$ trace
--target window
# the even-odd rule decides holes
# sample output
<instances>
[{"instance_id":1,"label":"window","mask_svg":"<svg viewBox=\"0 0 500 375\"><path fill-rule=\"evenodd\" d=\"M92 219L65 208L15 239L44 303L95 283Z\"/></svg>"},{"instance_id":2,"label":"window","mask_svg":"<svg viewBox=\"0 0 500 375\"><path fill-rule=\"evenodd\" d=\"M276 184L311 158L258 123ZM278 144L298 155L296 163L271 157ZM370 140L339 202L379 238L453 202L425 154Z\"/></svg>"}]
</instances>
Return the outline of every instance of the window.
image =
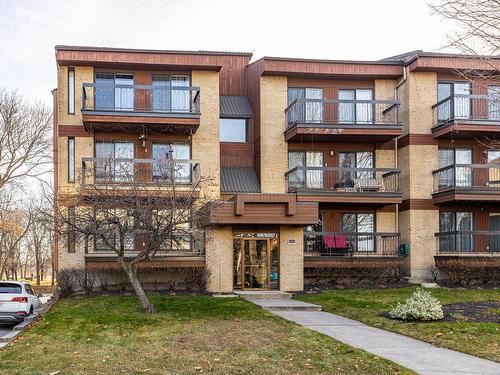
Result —
<instances>
[{"instance_id":1,"label":"window","mask_svg":"<svg viewBox=\"0 0 500 375\"><path fill-rule=\"evenodd\" d=\"M439 221L439 231L442 233L439 237L439 247L440 251L463 251L472 250L473 242L473 237L471 232L473 227L473 216L472 212L440 212Z\"/></svg>"},{"instance_id":2,"label":"window","mask_svg":"<svg viewBox=\"0 0 500 375\"><path fill-rule=\"evenodd\" d=\"M338 106L338 117L339 123L366 124L373 123L373 102L353 102L356 101L369 101L373 100L373 90L369 89L339 89L338 93L338 97L341 101Z\"/></svg>"},{"instance_id":3,"label":"window","mask_svg":"<svg viewBox=\"0 0 500 375\"><path fill-rule=\"evenodd\" d=\"M443 168L457 164L463 166L458 166L444 170L439 173L439 188L455 186L472 186L472 167L462 165L467 165L472 164L472 149L466 148L440 148L438 151L438 168Z\"/></svg>"},{"instance_id":4,"label":"window","mask_svg":"<svg viewBox=\"0 0 500 375\"><path fill-rule=\"evenodd\" d=\"M163 178L169 179L172 172L175 173L175 181L181 183L189 183L191 180L191 167L190 163L191 153L191 149L189 143L153 143L152 148L153 159L157 162L153 165L153 179L158 180ZM175 161L175 163L171 163L167 161ZM173 166L174 171L171 170Z\"/></svg>"},{"instance_id":5,"label":"window","mask_svg":"<svg viewBox=\"0 0 500 375\"><path fill-rule=\"evenodd\" d=\"M220 142L236 142L243 143L248 141L247 119L232 119L220 118Z\"/></svg>"},{"instance_id":6,"label":"window","mask_svg":"<svg viewBox=\"0 0 500 375\"><path fill-rule=\"evenodd\" d=\"M96 141L95 148L96 161L95 164L95 180L99 182L133 182L135 178L133 165L134 151L134 146L133 142L103 141Z\"/></svg>"},{"instance_id":7,"label":"window","mask_svg":"<svg viewBox=\"0 0 500 375\"><path fill-rule=\"evenodd\" d=\"M290 151L288 154L288 159L289 169L292 169L296 167L318 167L317 169L299 169L288 175L288 184L289 188L300 188L319 189L323 188L323 171L320 167L323 167L323 153L320 151Z\"/></svg>"},{"instance_id":8,"label":"window","mask_svg":"<svg viewBox=\"0 0 500 375\"><path fill-rule=\"evenodd\" d=\"M127 111L134 110L134 78L132 74L121 74L97 73L95 81L96 82L95 97L95 109L106 110L120 110Z\"/></svg>"},{"instance_id":9,"label":"window","mask_svg":"<svg viewBox=\"0 0 500 375\"><path fill-rule=\"evenodd\" d=\"M26 284L25 283L25 287L26 293L31 295L35 295L30 285Z\"/></svg>"},{"instance_id":10,"label":"window","mask_svg":"<svg viewBox=\"0 0 500 375\"><path fill-rule=\"evenodd\" d=\"M116 247L120 246L119 242L120 238L118 230L118 224L123 227L125 231L124 238L124 249L127 251L133 251L135 248L135 232L134 234L135 224L133 214L123 209L109 209L105 210L96 208L95 215L97 227L101 231L94 236L94 248L98 251L106 251L113 250L113 248L109 247L106 242L108 242L112 247Z\"/></svg>"},{"instance_id":11,"label":"window","mask_svg":"<svg viewBox=\"0 0 500 375\"><path fill-rule=\"evenodd\" d=\"M75 72L74 68L68 68L68 113L70 114L74 114L75 112Z\"/></svg>"},{"instance_id":12,"label":"window","mask_svg":"<svg viewBox=\"0 0 500 375\"><path fill-rule=\"evenodd\" d=\"M438 82L438 102L442 101L450 97L454 100L450 101L444 101L438 108L438 121L446 121L452 118L459 118L466 119L470 117L471 109L470 92L471 94L470 84L466 82Z\"/></svg>"},{"instance_id":13,"label":"window","mask_svg":"<svg viewBox=\"0 0 500 375\"><path fill-rule=\"evenodd\" d=\"M291 110L291 118L299 122L313 122L320 123L323 119L323 104L321 100L323 99L323 88L288 88L288 104L291 104L294 100L298 100ZM300 99L312 99L310 100L302 100Z\"/></svg>"},{"instance_id":14,"label":"window","mask_svg":"<svg viewBox=\"0 0 500 375\"><path fill-rule=\"evenodd\" d=\"M19 284L3 282L0 282L0 294L22 294L22 289L20 285Z\"/></svg>"},{"instance_id":15,"label":"window","mask_svg":"<svg viewBox=\"0 0 500 375\"><path fill-rule=\"evenodd\" d=\"M500 118L500 86L489 86L488 89L488 118L491 119L499 120Z\"/></svg>"},{"instance_id":16,"label":"window","mask_svg":"<svg viewBox=\"0 0 500 375\"><path fill-rule=\"evenodd\" d=\"M487 162L489 163L500 164L500 150L488 150L487 153Z\"/></svg>"},{"instance_id":17,"label":"window","mask_svg":"<svg viewBox=\"0 0 500 375\"><path fill-rule=\"evenodd\" d=\"M75 138L73 137L69 137L68 140L68 182L72 183L75 182Z\"/></svg>"},{"instance_id":18,"label":"window","mask_svg":"<svg viewBox=\"0 0 500 375\"><path fill-rule=\"evenodd\" d=\"M76 231L74 230L74 226L76 221L75 212L75 207L69 207L67 208L68 220L67 245L67 249L68 253L75 253L76 251Z\"/></svg>"},{"instance_id":19,"label":"window","mask_svg":"<svg viewBox=\"0 0 500 375\"><path fill-rule=\"evenodd\" d=\"M375 219L373 213L345 213L341 215L341 231L346 233L348 238L348 242L352 244L354 251L375 251L375 237L373 234L375 231L374 225ZM367 233L367 235L359 235L359 233ZM350 236L349 233L358 234Z\"/></svg>"},{"instance_id":20,"label":"window","mask_svg":"<svg viewBox=\"0 0 500 375\"><path fill-rule=\"evenodd\" d=\"M375 171L360 170L362 171L351 170L351 169L362 168L372 169L374 165L373 152L366 152L339 152L339 167L341 168L339 172L339 183L337 187L354 187L356 182L362 179L364 183L371 183L376 184L376 181L370 181L375 179ZM345 167L345 170L341 169Z\"/></svg>"},{"instance_id":21,"label":"window","mask_svg":"<svg viewBox=\"0 0 500 375\"><path fill-rule=\"evenodd\" d=\"M188 76L159 76L155 75L152 82L153 88L153 111L176 112L190 112L190 89L182 89L182 87L190 88L190 80Z\"/></svg>"}]
</instances>

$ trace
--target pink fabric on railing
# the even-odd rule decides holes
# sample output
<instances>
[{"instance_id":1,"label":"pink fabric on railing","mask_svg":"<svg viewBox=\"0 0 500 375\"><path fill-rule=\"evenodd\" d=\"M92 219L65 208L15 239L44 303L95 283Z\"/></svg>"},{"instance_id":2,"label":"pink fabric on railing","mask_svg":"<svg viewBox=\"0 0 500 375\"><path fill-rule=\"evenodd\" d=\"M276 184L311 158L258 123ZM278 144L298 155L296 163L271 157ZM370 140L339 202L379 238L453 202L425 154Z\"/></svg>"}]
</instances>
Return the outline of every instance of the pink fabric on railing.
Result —
<instances>
[{"instance_id":1,"label":"pink fabric on railing","mask_svg":"<svg viewBox=\"0 0 500 375\"><path fill-rule=\"evenodd\" d=\"M335 248L335 237L332 235L325 235L323 238L324 244L326 248Z\"/></svg>"},{"instance_id":2,"label":"pink fabric on railing","mask_svg":"<svg viewBox=\"0 0 500 375\"><path fill-rule=\"evenodd\" d=\"M348 247L348 245L345 236L336 236L335 238L336 248L344 249Z\"/></svg>"}]
</instances>

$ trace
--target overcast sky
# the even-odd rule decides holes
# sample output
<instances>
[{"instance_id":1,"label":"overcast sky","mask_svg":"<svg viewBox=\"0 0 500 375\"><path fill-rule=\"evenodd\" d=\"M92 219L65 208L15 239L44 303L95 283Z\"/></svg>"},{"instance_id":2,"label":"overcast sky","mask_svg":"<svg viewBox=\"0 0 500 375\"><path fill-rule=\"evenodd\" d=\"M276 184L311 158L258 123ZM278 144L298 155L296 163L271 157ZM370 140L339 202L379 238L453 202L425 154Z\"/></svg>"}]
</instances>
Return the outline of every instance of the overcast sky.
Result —
<instances>
[{"instance_id":1,"label":"overcast sky","mask_svg":"<svg viewBox=\"0 0 500 375\"><path fill-rule=\"evenodd\" d=\"M274 56L363 60L373 60L417 49L436 52L446 45L446 34L452 31L453 25L431 14L427 4L433 0L348 0L298 0L172 0L144 1L121 0L113 1L79 0L50 1L46 0L0 0L0 87L16 88L30 99L51 103L50 90L56 87L56 67L53 48L56 44L161 49L214 50L254 52L254 60L263 56Z\"/></svg>"}]
</instances>

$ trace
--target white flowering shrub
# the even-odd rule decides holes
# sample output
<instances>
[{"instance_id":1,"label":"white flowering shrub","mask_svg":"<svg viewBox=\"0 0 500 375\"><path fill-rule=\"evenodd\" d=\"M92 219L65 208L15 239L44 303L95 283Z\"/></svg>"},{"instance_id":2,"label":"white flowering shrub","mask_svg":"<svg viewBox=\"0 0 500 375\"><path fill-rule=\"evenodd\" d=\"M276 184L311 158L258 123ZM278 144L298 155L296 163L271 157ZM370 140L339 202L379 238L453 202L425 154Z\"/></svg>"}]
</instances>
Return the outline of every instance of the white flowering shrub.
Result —
<instances>
[{"instance_id":1,"label":"white flowering shrub","mask_svg":"<svg viewBox=\"0 0 500 375\"><path fill-rule=\"evenodd\" d=\"M419 288L403 303L399 303L389 312L390 318L410 321L412 320L429 321L443 319L443 310L440 301L429 292Z\"/></svg>"}]
</instances>

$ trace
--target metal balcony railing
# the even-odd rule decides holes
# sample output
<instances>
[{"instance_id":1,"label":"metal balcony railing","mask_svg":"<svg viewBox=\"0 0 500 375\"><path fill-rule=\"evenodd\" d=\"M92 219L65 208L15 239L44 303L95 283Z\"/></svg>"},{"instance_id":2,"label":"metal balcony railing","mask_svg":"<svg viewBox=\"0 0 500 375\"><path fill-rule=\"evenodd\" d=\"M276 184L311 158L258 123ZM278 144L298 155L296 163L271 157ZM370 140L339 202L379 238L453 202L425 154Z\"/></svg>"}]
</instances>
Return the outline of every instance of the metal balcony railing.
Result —
<instances>
[{"instance_id":1,"label":"metal balcony railing","mask_svg":"<svg viewBox=\"0 0 500 375\"><path fill-rule=\"evenodd\" d=\"M305 256L354 256L358 255L373 256L389 256L393 257L401 255L399 254L400 237L399 233L382 233L342 232L306 232L304 234L304 252Z\"/></svg>"},{"instance_id":2,"label":"metal balcony railing","mask_svg":"<svg viewBox=\"0 0 500 375\"><path fill-rule=\"evenodd\" d=\"M500 164L453 164L433 171L434 193L457 188L462 189L491 190L500 192Z\"/></svg>"},{"instance_id":3,"label":"metal balcony railing","mask_svg":"<svg viewBox=\"0 0 500 375\"><path fill-rule=\"evenodd\" d=\"M448 232L441 232L435 233L436 241L437 254L453 254L457 253L462 254L493 254L500 255L500 231L450 231Z\"/></svg>"},{"instance_id":4,"label":"metal balcony railing","mask_svg":"<svg viewBox=\"0 0 500 375\"><path fill-rule=\"evenodd\" d=\"M138 184L163 186L178 185L190 185L195 186L199 183L200 179L201 170L199 162L193 160L147 159L113 158L95 158L87 157L82 159L82 182L84 185L99 184L113 184L117 185Z\"/></svg>"},{"instance_id":5,"label":"metal balcony railing","mask_svg":"<svg viewBox=\"0 0 500 375\"><path fill-rule=\"evenodd\" d=\"M355 168L333 167L309 167L299 166L291 169L285 173L288 186L288 191L313 191L336 192L361 192L384 193L400 193L399 178L400 170L391 168Z\"/></svg>"},{"instance_id":6,"label":"metal balcony railing","mask_svg":"<svg viewBox=\"0 0 500 375\"><path fill-rule=\"evenodd\" d=\"M349 100L327 99L296 99L285 109L286 117L286 128L298 124L338 125L343 126L354 126L377 127L400 126L398 109L400 105L399 101L385 100Z\"/></svg>"},{"instance_id":7,"label":"metal balcony railing","mask_svg":"<svg viewBox=\"0 0 500 375\"><path fill-rule=\"evenodd\" d=\"M179 115L200 114L200 87L176 86L127 85L123 84L93 83L82 83L82 111L109 112L144 112L154 114L172 114Z\"/></svg>"},{"instance_id":8,"label":"metal balcony railing","mask_svg":"<svg viewBox=\"0 0 500 375\"><path fill-rule=\"evenodd\" d=\"M456 94L440 101L432 106L434 119L434 126L446 124L458 120L472 122L476 121L493 123L500 122L500 96L476 95Z\"/></svg>"}]
</instances>

